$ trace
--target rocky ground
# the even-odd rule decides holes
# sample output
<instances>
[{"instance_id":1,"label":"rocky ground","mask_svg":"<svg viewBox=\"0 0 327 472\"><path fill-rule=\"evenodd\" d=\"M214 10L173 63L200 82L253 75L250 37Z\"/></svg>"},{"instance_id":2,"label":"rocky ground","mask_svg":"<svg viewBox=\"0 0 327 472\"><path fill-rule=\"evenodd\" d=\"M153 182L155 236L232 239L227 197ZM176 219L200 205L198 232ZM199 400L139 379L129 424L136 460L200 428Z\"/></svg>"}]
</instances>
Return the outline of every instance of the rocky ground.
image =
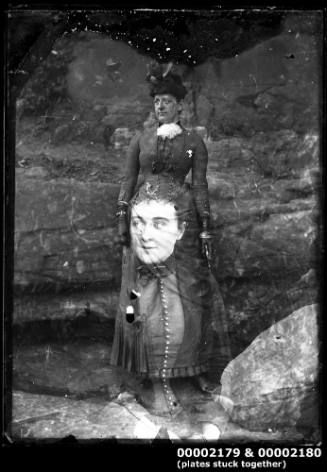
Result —
<instances>
[{"instance_id":1,"label":"rocky ground","mask_svg":"<svg viewBox=\"0 0 327 472\"><path fill-rule=\"evenodd\" d=\"M24 440L59 439L72 435L77 439L108 439L112 438L152 440L157 437L165 437L160 429L164 428L170 439L175 440L197 439L202 440L202 422L214 423L221 431L220 439L245 441L256 440L301 439L302 435L294 429L278 431L267 428L262 431L250 431L230 421L229 416L216 398L201 393L190 383L179 384L175 389L184 406L185 413L174 419L165 418L151 414L137 402L140 381L109 365L110 346L104 343L79 340L73 344L50 343L16 348L14 358L13 401L13 418L11 434L14 441Z\"/></svg>"},{"instance_id":2,"label":"rocky ground","mask_svg":"<svg viewBox=\"0 0 327 472\"><path fill-rule=\"evenodd\" d=\"M109 364L112 338L112 322L103 320L101 330L97 319L91 316L78 320L64 329L66 322L32 324L15 331L13 350L13 383L11 436L14 441L29 440L55 440L70 436L76 439L137 439L150 441L156 438L178 440L263 441L302 441L319 439L318 405L319 401L315 388L318 353L316 317L315 307L306 307L264 332L239 356L227 366L214 392L210 394L201 392L191 379L177 379L171 384L184 410L177 417L163 417L149 412L140 404L141 390L141 379ZM206 430L213 425L219 428L219 433ZM305 345L302 338L307 340Z\"/></svg>"}]
</instances>

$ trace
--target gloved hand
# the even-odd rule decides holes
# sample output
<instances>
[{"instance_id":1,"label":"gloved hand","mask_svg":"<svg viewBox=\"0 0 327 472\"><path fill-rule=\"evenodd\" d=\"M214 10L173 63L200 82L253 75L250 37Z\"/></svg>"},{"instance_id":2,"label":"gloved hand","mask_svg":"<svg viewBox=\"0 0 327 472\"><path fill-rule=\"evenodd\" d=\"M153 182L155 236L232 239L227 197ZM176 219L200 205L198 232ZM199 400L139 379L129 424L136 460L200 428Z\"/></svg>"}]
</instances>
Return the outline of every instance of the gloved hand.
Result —
<instances>
[{"instance_id":1,"label":"gloved hand","mask_svg":"<svg viewBox=\"0 0 327 472\"><path fill-rule=\"evenodd\" d=\"M207 263L208 266L210 269L213 258L213 243L212 238L201 238L201 246L202 254Z\"/></svg>"},{"instance_id":2,"label":"gloved hand","mask_svg":"<svg viewBox=\"0 0 327 472\"><path fill-rule=\"evenodd\" d=\"M129 226L128 224L127 215L123 215L125 216L120 216L118 219L118 233L119 243L124 246L129 246L130 242L129 231Z\"/></svg>"},{"instance_id":3,"label":"gloved hand","mask_svg":"<svg viewBox=\"0 0 327 472\"><path fill-rule=\"evenodd\" d=\"M209 217L204 217L202 220L202 232L200 233L201 247L202 254L207 263L207 264L209 268L211 267L211 263L213 259L213 237L211 232L210 231L210 217L208 216Z\"/></svg>"},{"instance_id":4,"label":"gloved hand","mask_svg":"<svg viewBox=\"0 0 327 472\"><path fill-rule=\"evenodd\" d=\"M128 218L126 209L121 207L118 207L118 211L117 211L116 215L118 219L117 231L117 235L115 238L115 243L121 246L129 246L130 243L129 228Z\"/></svg>"}]
</instances>

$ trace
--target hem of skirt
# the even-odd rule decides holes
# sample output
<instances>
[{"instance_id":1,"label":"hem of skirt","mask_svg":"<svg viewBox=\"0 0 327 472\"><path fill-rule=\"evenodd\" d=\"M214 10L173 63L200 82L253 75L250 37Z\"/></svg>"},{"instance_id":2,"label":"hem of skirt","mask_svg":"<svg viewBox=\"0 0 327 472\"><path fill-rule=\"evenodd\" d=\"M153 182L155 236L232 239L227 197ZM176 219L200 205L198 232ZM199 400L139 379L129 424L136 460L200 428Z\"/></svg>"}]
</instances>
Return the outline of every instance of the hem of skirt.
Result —
<instances>
[{"instance_id":1,"label":"hem of skirt","mask_svg":"<svg viewBox=\"0 0 327 472\"><path fill-rule=\"evenodd\" d=\"M153 371L144 372L140 372L141 375L150 377L159 378L167 378L184 377L188 377L195 376L208 371L208 365L200 365L196 366L178 367L162 369L157 369Z\"/></svg>"},{"instance_id":2,"label":"hem of skirt","mask_svg":"<svg viewBox=\"0 0 327 472\"><path fill-rule=\"evenodd\" d=\"M179 367L160 369L141 371L130 369L127 366L115 364L116 365L123 368L128 371L132 373L138 374L144 377L164 378L187 377L195 376L203 373L209 370L208 364L204 364L195 366Z\"/></svg>"}]
</instances>

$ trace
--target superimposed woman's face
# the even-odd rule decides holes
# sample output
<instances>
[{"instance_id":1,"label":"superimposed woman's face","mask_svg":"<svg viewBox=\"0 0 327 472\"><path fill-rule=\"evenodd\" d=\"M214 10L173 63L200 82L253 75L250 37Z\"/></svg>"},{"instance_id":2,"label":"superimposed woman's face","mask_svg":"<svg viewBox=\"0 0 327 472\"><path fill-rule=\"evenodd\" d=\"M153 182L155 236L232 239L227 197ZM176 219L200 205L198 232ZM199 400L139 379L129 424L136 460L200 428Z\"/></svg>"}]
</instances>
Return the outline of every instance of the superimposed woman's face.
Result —
<instances>
[{"instance_id":1,"label":"superimposed woman's face","mask_svg":"<svg viewBox=\"0 0 327 472\"><path fill-rule=\"evenodd\" d=\"M160 201L150 200L152 201L144 201L137 204L132 208L130 229L131 235L132 247L139 259L147 265L160 263L165 261L173 253L176 242L182 238L185 228L185 224L179 225L176 212L174 205L171 203Z\"/></svg>"},{"instance_id":2,"label":"superimposed woman's face","mask_svg":"<svg viewBox=\"0 0 327 472\"><path fill-rule=\"evenodd\" d=\"M181 106L177 100L173 95L167 94L159 94L154 96L154 108L155 114L160 124L165 124L174 123L178 121L179 112L181 108Z\"/></svg>"}]
</instances>

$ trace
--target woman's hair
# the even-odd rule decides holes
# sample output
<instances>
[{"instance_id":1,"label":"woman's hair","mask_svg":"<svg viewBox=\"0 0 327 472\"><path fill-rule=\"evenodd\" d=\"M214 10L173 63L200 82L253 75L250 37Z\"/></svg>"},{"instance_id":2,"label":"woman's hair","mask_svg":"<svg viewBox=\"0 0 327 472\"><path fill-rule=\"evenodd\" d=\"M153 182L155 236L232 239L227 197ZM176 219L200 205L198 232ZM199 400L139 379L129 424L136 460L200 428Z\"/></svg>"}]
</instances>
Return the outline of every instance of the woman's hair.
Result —
<instances>
[{"instance_id":1,"label":"woman's hair","mask_svg":"<svg viewBox=\"0 0 327 472\"><path fill-rule=\"evenodd\" d=\"M150 95L153 97L160 94L169 94L175 97L178 101L184 98L187 93L187 90L183 84L180 76L171 72L172 67L172 63L170 63L166 66L162 64L159 64L154 61L148 65L148 71L146 79L150 85Z\"/></svg>"},{"instance_id":2,"label":"woman's hair","mask_svg":"<svg viewBox=\"0 0 327 472\"><path fill-rule=\"evenodd\" d=\"M187 222L190 209L190 194L186 185L181 185L174 182L170 182L158 177L144 183L130 202L130 210L134 206L144 201L156 201L166 203L170 203L174 205L176 211L179 224Z\"/></svg>"}]
</instances>

